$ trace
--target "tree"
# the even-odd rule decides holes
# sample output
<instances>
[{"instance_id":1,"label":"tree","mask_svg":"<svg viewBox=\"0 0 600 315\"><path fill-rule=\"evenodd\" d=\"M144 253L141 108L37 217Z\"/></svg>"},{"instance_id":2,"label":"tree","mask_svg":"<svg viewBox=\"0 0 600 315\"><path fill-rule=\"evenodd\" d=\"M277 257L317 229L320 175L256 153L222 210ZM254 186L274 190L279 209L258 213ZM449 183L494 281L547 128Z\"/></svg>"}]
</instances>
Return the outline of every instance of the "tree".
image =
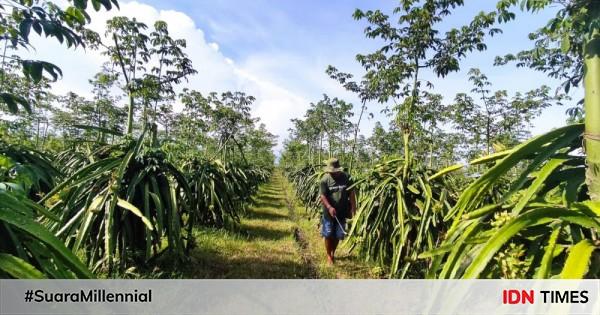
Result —
<instances>
[{"instance_id":1,"label":"tree","mask_svg":"<svg viewBox=\"0 0 600 315\"><path fill-rule=\"evenodd\" d=\"M255 123L250 114L251 105L255 100L254 96L249 96L242 92L226 92L222 94L220 99L216 99L216 95L211 95L212 104L215 106L211 114L211 122L210 129L215 135L219 144L219 149L224 159L230 154L235 155L235 148L238 148L238 151L245 162L247 161L243 149L243 143L241 143L241 137Z\"/></svg>"},{"instance_id":2,"label":"tree","mask_svg":"<svg viewBox=\"0 0 600 315\"><path fill-rule=\"evenodd\" d=\"M354 135L349 166L349 169L352 170L356 156L356 151L358 139L358 134L360 130L360 125L365 112L367 108L367 102L376 98L376 92L371 90L369 83L369 81L363 78L360 82L352 81L353 75L348 73L344 73L339 71L334 67L330 65L326 70L326 73L333 79L339 82L345 89L354 93L358 94L362 104L360 113L357 121L354 125Z\"/></svg>"},{"instance_id":3,"label":"tree","mask_svg":"<svg viewBox=\"0 0 600 315\"><path fill-rule=\"evenodd\" d=\"M322 157L324 146L324 139L327 143L327 154L329 158L335 155L345 156L348 143L349 136L356 127L351 123L350 119L353 115L352 109L353 105L342 100L336 97L332 98L325 94L322 99L315 103L311 103L309 108L304 115L304 120L292 119L295 127L291 129L292 136L301 141L306 141L307 151L306 159L308 163L312 163L314 153L311 155L313 148L317 149L317 163L320 164L324 161Z\"/></svg>"},{"instance_id":4,"label":"tree","mask_svg":"<svg viewBox=\"0 0 600 315\"><path fill-rule=\"evenodd\" d=\"M486 76L478 69L470 69L469 74L469 80L473 85L471 92L479 98L479 103L471 96L465 93L458 93L451 108L451 116L454 127L463 133L466 138L468 146L467 150L469 159L479 156L482 152L487 155L492 153L493 145L499 145L505 148L511 147L528 138L529 134L527 130L530 126L532 120L540 114L543 109L551 105L553 98L549 96L550 88L546 86L526 92L525 94L517 93L509 100L507 91L503 90L495 91L490 91L491 83Z\"/></svg>"},{"instance_id":5,"label":"tree","mask_svg":"<svg viewBox=\"0 0 600 315\"><path fill-rule=\"evenodd\" d=\"M366 19L370 25L365 28L365 36L383 41L384 45L371 54L357 55L357 59L366 71L365 77L369 84L369 89L378 91L377 98L379 102L384 103L391 99L395 102L396 121L402 130L406 149L407 151L410 136L416 125L422 123L416 115L420 101L424 97L421 93L423 84L432 87L432 83L422 78L423 71L429 70L442 77L451 72L459 70L459 62L470 52L474 50L480 51L486 49L484 42L486 30L491 36L501 31L491 27L495 20L495 13L477 15L471 23L458 29L452 29L442 35L436 27L455 8L463 5L463 0L439 1L429 0L425 1L403 0L394 10L394 14L399 14L396 27L390 21L390 17L379 10L364 12L358 9L354 14L355 20Z\"/></svg>"},{"instance_id":6,"label":"tree","mask_svg":"<svg viewBox=\"0 0 600 315\"><path fill-rule=\"evenodd\" d=\"M261 123L260 125L249 130L247 134L244 135L242 142L246 144L244 150L249 153L247 155L248 162L250 165L254 165L265 168L271 167L275 161L275 156L272 150L277 143L277 136L271 133L267 130L265 125Z\"/></svg>"},{"instance_id":7,"label":"tree","mask_svg":"<svg viewBox=\"0 0 600 315\"><path fill-rule=\"evenodd\" d=\"M120 75L124 81L123 87L129 99L126 134L133 134L136 99L143 105L142 121L145 127L148 122L149 116L152 115L154 123L157 114L148 114L153 104L154 113L158 111L159 102L173 100L175 94L172 85L177 84L190 75L196 73L190 60L182 50L186 45L185 40L174 40L169 35L166 23L161 21L155 23L153 32L146 34L147 25L136 20L125 17L115 17L107 22L107 31L105 35L112 44L104 44L97 39L97 43L105 47L104 54L108 56L112 64L120 69ZM158 64L150 69L146 68L150 64Z\"/></svg>"},{"instance_id":8,"label":"tree","mask_svg":"<svg viewBox=\"0 0 600 315\"><path fill-rule=\"evenodd\" d=\"M50 92L50 83L48 79L43 78L36 83L22 75L19 70L20 66L15 59L6 63L2 73L3 81L3 86L12 93L17 95L27 103L28 111L16 111L6 104L8 103L0 104L0 113L2 113L3 123L9 126L12 134L8 136L19 140L19 142L32 144L36 148L41 148L44 144L49 127L48 114L52 109L52 101L54 97Z\"/></svg>"},{"instance_id":9,"label":"tree","mask_svg":"<svg viewBox=\"0 0 600 315\"><path fill-rule=\"evenodd\" d=\"M310 164L314 164L315 151L319 138L320 132L317 128L313 128L310 124L312 122L308 120L296 119L291 120L295 127L289 129L290 133L290 148L297 148L302 145L302 142L306 142L305 143L304 147L306 151L302 160L298 160L299 157L294 158L294 163ZM294 156L298 156L295 153Z\"/></svg>"},{"instance_id":10,"label":"tree","mask_svg":"<svg viewBox=\"0 0 600 315\"><path fill-rule=\"evenodd\" d=\"M99 133L102 138L108 132L112 133L114 139L114 134L122 134L123 130L121 124L125 117L125 110L116 105L120 100L120 95L114 95L113 90L118 80L118 76L114 72L104 69L104 71L98 73L89 81L93 88L92 91L94 95L93 100L94 112L95 112L90 122L91 126L96 126ZM104 139L100 139L100 142L104 142Z\"/></svg>"},{"instance_id":11,"label":"tree","mask_svg":"<svg viewBox=\"0 0 600 315\"><path fill-rule=\"evenodd\" d=\"M497 64L504 64L515 61L519 67L527 67L546 73L551 77L562 80L562 85L568 94L572 86L579 86L582 82L585 90L584 104L585 120L585 147L587 163L586 181L591 199L596 201L600 200L600 2L593 0L565 1L553 0L524 0L520 2L523 10L537 12L548 8L554 4L560 7L555 16L549 20L547 24L528 36L534 41L534 48L522 51L515 55L511 54L497 58ZM516 16L509 10L518 4L518 0L503 0L498 2L499 17L505 17L499 22L508 22Z\"/></svg>"},{"instance_id":12,"label":"tree","mask_svg":"<svg viewBox=\"0 0 600 315\"><path fill-rule=\"evenodd\" d=\"M156 123L159 113L165 114L171 112L171 102L175 97L174 85L181 82L182 79L198 72L192 68L191 61L183 51L186 46L186 41L182 39L173 39L169 34L167 24L162 21L157 21L154 25L154 31L150 33L150 42L152 46L149 54L157 56L158 65L151 69L152 74L149 79L155 81L156 89L150 89L154 94L150 99L154 101L154 109L148 108L145 110L151 110L152 123Z\"/></svg>"},{"instance_id":13,"label":"tree","mask_svg":"<svg viewBox=\"0 0 600 315\"><path fill-rule=\"evenodd\" d=\"M180 96L180 100L184 107L181 113L176 114L172 129L176 139L182 141L191 150L207 149L205 140L209 129L209 122L211 109L209 100L203 96L200 92L194 90L184 89Z\"/></svg>"},{"instance_id":14,"label":"tree","mask_svg":"<svg viewBox=\"0 0 600 315\"><path fill-rule=\"evenodd\" d=\"M524 0L520 2L522 10L539 11L557 3L560 7L556 16L544 27L529 36L535 43L534 49L499 58L500 63L516 61L518 66L527 66L563 80L563 87L567 93L573 84L585 83L585 123L567 125L531 139L512 149L472 161L471 165L495 162L492 167L480 176L463 191L452 211L454 219L444 241L437 249L452 246L449 251L434 255L429 274L441 278L467 278L488 277L498 274L523 277L577 279L598 276L598 270L591 267L597 259L594 250L600 224L597 213L598 195L597 141L594 136L598 131L599 98L598 93L599 82L598 33L600 18L600 1L580 1ZM517 4L518 0L502 0L497 5L499 22L508 22L516 16L509 9ZM508 261L517 261L517 270L497 270ZM518 170L508 180L508 189L496 190L506 179L511 170ZM457 168L453 167L438 173L443 174ZM477 245L470 244L476 238Z\"/></svg>"},{"instance_id":15,"label":"tree","mask_svg":"<svg viewBox=\"0 0 600 315\"><path fill-rule=\"evenodd\" d=\"M82 130L72 127L81 121L81 114L82 108L87 106L86 101L84 98L72 92L70 92L65 95L57 98L59 103L63 104L64 109L55 109L53 117L53 124L62 131L62 138L73 139L79 137Z\"/></svg>"},{"instance_id":16,"label":"tree","mask_svg":"<svg viewBox=\"0 0 600 315\"><path fill-rule=\"evenodd\" d=\"M307 159L306 150L310 150L309 146L304 144L297 138L292 138L284 139L283 146L283 151L281 154L278 164L286 170L295 170L300 168L306 164ZM310 157L308 160L309 164L311 162Z\"/></svg>"},{"instance_id":17,"label":"tree","mask_svg":"<svg viewBox=\"0 0 600 315\"><path fill-rule=\"evenodd\" d=\"M8 51L31 47L29 36L32 30L39 35L54 38L70 47L84 46L84 41L81 34L85 32L84 27L90 20L86 10L89 2L97 12L103 7L108 10L118 5L117 0L85 0L77 1L63 10L52 2L41 0L8 0L0 4L0 38L4 44L0 68L0 102L5 104L9 112L14 114L19 112L19 106L32 113L32 106L23 95L30 96L30 92L18 95L18 90L11 88L6 81L14 79L7 75L7 64L17 62L20 66L32 92L45 92L32 86L39 84L43 87L48 82L44 78L44 74L49 75L52 80L57 80L61 73L60 68L48 62L36 60L24 60L17 56L9 56ZM37 189L34 184L28 189L14 188L22 186L19 179L11 176L0 190L0 222L0 236L3 240L0 250L3 262L0 272L2 277L29 278L90 278L94 275L81 263L78 257L67 249L47 227L38 222L57 219L43 206L26 197L46 193L46 189ZM0 171L3 183L8 179L4 177L5 171L28 173L27 177L33 178L37 181L44 180L47 188L52 188L58 173L45 154L5 143L3 138L0 142L0 155L4 162ZM40 99L46 95L40 93L33 98L38 102L38 109L42 109Z\"/></svg>"},{"instance_id":18,"label":"tree","mask_svg":"<svg viewBox=\"0 0 600 315\"><path fill-rule=\"evenodd\" d=\"M369 139L370 145L373 150L373 158L377 159L381 159L385 156L392 155L395 153L400 151L402 147L402 143L403 142L399 141L401 132L400 134L399 130L394 125L390 126L390 130L388 131L384 128L380 122L376 122L376 123L371 136Z\"/></svg>"},{"instance_id":19,"label":"tree","mask_svg":"<svg viewBox=\"0 0 600 315\"><path fill-rule=\"evenodd\" d=\"M258 125L259 119L251 117L251 106L255 98L242 92L225 92L220 95L215 92L210 93L206 96L195 90L185 89L180 95L180 99L184 106L183 111L175 115L175 121L173 125L173 133L185 146L186 156L193 156L198 155L198 151L202 151L203 156L213 158L219 155L224 161L241 162L246 164L253 158L248 159L247 153L255 157L259 155L266 157L268 162L271 158L267 155L263 155L262 150L267 147L271 149L274 145L274 136L267 131L264 126ZM249 146L253 143L255 147Z\"/></svg>"},{"instance_id":20,"label":"tree","mask_svg":"<svg viewBox=\"0 0 600 315\"><path fill-rule=\"evenodd\" d=\"M17 61L21 66L24 76L36 84L42 80L44 73L48 75L55 81L62 75L60 68L51 63L38 60L24 60L17 56L8 56L8 50L17 50L21 48L31 48L30 35L32 30L40 36L53 37L61 43L65 43L69 47L85 46L84 34L88 32L85 28L86 24L90 22L90 17L86 11L88 3L92 3L94 10L99 11L103 6L107 11L118 5L117 0L89 0L75 1L64 10L52 2L44 0L8 0L0 5L1 10L10 10L10 14L2 14L0 18L0 40L4 42L2 55L0 75L0 101L6 104L11 112L16 113L20 104L28 111L32 111L26 99L19 95L11 92L4 85L4 74L6 62Z\"/></svg>"}]
</instances>

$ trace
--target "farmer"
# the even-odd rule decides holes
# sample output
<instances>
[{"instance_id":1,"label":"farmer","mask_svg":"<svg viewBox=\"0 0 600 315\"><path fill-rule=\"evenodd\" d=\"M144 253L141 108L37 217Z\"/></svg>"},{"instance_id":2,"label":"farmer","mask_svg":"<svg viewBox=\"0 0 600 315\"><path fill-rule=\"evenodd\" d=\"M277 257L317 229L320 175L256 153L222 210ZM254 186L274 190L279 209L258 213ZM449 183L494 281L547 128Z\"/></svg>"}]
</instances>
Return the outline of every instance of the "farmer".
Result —
<instances>
[{"instance_id":1,"label":"farmer","mask_svg":"<svg viewBox=\"0 0 600 315\"><path fill-rule=\"evenodd\" d=\"M334 256L339 240L343 239L345 235L345 224L347 218L352 218L356 211L356 199L354 189L348 189L352 184L350 177L341 167L338 159L333 158L328 161L323 177L320 182L320 197L323 208L323 214L321 222L321 234L324 238L328 264L333 264L335 260Z\"/></svg>"}]
</instances>

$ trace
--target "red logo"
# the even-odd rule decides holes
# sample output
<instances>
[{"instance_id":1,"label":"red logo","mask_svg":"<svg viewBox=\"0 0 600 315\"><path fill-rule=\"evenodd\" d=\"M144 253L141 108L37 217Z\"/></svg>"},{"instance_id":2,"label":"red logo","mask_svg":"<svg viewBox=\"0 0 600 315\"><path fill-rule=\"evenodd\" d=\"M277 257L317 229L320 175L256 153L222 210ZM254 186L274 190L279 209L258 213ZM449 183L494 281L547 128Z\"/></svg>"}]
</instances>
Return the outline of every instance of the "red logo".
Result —
<instances>
[{"instance_id":1,"label":"red logo","mask_svg":"<svg viewBox=\"0 0 600 315\"><path fill-rule=\"evenodd\" d=\"M507 290L503 290L502 303L505 304L534 304L534 290L523 290L509 289Z\"/></svg>"}]
</instances>

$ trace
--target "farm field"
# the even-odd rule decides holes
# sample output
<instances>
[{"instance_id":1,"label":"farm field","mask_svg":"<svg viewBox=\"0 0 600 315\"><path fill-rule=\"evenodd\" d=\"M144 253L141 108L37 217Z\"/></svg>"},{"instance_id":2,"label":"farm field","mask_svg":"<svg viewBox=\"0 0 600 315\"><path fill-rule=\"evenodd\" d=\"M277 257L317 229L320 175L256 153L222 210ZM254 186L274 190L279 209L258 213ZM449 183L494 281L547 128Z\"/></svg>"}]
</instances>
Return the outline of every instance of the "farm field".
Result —
<instances>
[{"instance_id":1,"label":"farm field","mask_svg":"<svg viewBox=\"0 0 600 315\"><path fill-rule=\"evenodd\" d=\"M280 172L276 172L269 182L260 187L248 212L234 232L220 229L202 229L194 233L197 246L190 252L190 261L182 266L174 267L167 264L156 270L149 270L136 277L154 277L157 273L163 277L191 279L346 279L354 278L363 279L378 276L376 267L367 265L354 255L346 252L339 255L338 264L334 267L327 265L322 247L323 240L319 235L315 219L310 220L304 212L304 208L298 207L288 183ZM290 204L294 204L291 210Z\"/></svg>"},{"instance_id":2,"label":"farm field","mask_svg":"<svg viewBox=\"0 0 600 315\"><path fill-rule=\"evenodd\" d=\"M87 0L0 0L0 279L117 279L121 278L252 279L600 279L600 0L505 0L483 1L439 0L380 2L273 1L273 11L264 11L264 5L245 1L211 2ZM334 261L331 251L343 235ZM323 219L325 228L325 240L319 232Z\"/></svg>"}]
</instances>

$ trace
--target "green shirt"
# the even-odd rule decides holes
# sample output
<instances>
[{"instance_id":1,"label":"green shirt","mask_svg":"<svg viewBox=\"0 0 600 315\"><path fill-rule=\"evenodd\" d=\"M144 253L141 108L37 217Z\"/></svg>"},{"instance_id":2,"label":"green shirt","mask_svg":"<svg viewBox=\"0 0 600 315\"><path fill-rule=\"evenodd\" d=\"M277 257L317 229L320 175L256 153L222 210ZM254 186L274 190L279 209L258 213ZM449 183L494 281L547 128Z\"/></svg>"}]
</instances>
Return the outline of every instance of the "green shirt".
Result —
<instances>
[{"instance_id":1,"label":"green shirt","mask_svg":"<svg viewBox=\"0 0 600 315\"><path fill-rule=\"evenodd\" d=\"M350 177L347 173L343 172L335 179L330 173L326 173L321 179L320 184L320 194L325 196L332 207L336 208L337 216L340 218L346 218L349 216L350 208L350 198L349 194L351 190L347 189L353 184ZM329 216L329 213L323 204L323 214Z\"/></svg>"}]
</instances>

